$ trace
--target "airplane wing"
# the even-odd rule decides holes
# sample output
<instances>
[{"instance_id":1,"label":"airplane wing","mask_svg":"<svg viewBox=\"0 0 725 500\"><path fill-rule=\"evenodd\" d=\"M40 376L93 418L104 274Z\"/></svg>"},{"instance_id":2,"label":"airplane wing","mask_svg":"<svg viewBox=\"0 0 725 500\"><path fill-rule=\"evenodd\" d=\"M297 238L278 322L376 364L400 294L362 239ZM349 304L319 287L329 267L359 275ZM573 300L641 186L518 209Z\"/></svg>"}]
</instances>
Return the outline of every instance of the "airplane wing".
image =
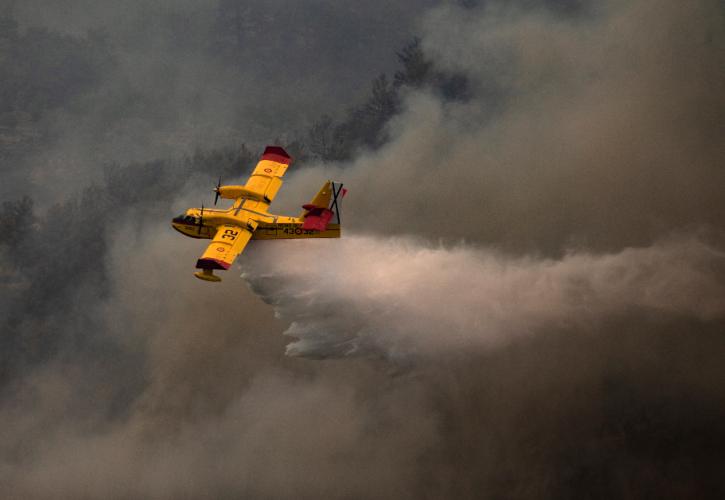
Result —
<instances>
[{"instance_id":1,"label":"airplane wing","mask_svg":"<svg viewBox=\"0 0 725 500\"><path fill-rule=\"evenodd\" d=\"M219 226L212 241L209 245L204 253L197 261L196 267L203 270L208 270L204 275L211 276L211 272L215 269L225 270L229 268L236 258L244 249L251 238L253 231L256 227L257 223L254 221L249 221L251 227L247 228L227 224Z\"/></svg>"},{"instance_id":2,"label":"airplane wing","mask_svg":"<svg viewBox=\"0 0 725 500\"><path fill-rule=\"evenodd\" d=\"M268 206L271 203L279 190L282 184L281 178L286 171L292 159L283 148L275 146L267 146L261 158L247 182L245 187L251 191L260 193Z\"/></svg>"}]
</instances>

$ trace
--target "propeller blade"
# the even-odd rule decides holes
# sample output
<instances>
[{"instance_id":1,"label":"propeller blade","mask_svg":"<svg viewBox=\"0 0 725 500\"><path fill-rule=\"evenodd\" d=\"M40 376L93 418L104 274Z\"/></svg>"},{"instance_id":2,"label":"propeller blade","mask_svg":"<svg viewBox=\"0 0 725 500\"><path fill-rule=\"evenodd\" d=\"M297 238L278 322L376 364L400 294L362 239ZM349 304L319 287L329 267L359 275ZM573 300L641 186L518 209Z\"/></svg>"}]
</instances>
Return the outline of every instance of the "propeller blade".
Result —
<instances>
[{"instance_id":1,"label":"propeller blade","mask_svg":"<svg viewBox=\"0 0 725 500\"><path fill-rule=\"evenodd\" d=\"M203 215L204 207L202 202L200 213L199 221L199 225L198 234L201 234L201 230L203 226Z\"/></svg>"},{"instance_id":2,"label":"propeller blade","mask_svg":"<svg viewBox=\"0 0 725 500\"><path fill-rule=\"evenodd\" d=\"M214 191L215 192L215 196L214 205L216 206L217 203L220 195L220 191L219 190L221 186L221 181L222 179L220 175L218 182L218 183Z\"/></svg>"}]
</instances>

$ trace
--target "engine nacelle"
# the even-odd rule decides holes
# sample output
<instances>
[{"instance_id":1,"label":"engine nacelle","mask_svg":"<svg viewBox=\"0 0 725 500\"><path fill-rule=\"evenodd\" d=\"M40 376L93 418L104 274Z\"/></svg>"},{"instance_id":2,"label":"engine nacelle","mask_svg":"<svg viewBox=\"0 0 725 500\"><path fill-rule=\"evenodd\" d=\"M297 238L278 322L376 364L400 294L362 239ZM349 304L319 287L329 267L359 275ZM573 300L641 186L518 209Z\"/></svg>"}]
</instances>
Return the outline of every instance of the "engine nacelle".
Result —
<instances>
[{"instance_id":1,"label":"engine nacelle","mask_svg":"<svg viewBox=\"0 0 725 500\"><path fill-rule=\"evenodd\" d=\"M253 200L265 202L269 203L270 201L263 193L250 189L244 186L232 185L228 186L222 186L218 188L219 197L226 199L236 199L242 197Z\"/></svg>"}]
</instances>

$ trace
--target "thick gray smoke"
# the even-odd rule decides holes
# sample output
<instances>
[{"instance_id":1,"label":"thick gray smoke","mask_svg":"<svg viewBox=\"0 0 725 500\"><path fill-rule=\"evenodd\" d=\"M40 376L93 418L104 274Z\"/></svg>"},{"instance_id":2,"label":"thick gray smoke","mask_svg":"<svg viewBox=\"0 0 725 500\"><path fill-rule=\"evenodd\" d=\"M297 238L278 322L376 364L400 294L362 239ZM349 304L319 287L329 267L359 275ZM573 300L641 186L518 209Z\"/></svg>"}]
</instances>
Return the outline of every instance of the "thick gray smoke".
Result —
<instances>
[{"instance_id":1,"label":"thick gray smoke","mask_svg":"<svg viewBox=\"0 0 725 500\"><path fill-rule=\"evenodd\" d=\"M647 245L677 229L711 225L723 230L725 211L721 189L725 182L722 159L725 154L725 96L720 89L725 78L725 46L722 5L717 2L599 2L594 12L576 21L554 17L542 11L532 12L490 7L474 11L449 7L434 10L426 18L423 44L439 64L467 74L477 97L464 103L445 103L427 93L416 93L408 98L403 115L389 124L394 141L374 155L362 156L345 170L306 175L308 193L321 176L339 176L355 188L347 203L347 220L354 228L380 234L415 234L430 238L483 242L520 253L542 252L554 256L573 247L616 251L628 245Z\"/></svg>"},{"instance_id":2,"label":"thick gray smoke","mask_svg":"<svg viewBox=\"0 0 725 500\"><path fill-rule=\"evenodd\" d=\"M339 355L380 350L388 354L489 343L553 325L594 327L608 316L641 310L715 320L721 312L723 291L719 245L711 246L673 234L709 227L723 230L725 170L721 168L725 142L717 132L725 130L725 100L717 88L725 79L723 56L722 12L714 2L694 5L610 2L592 11L584 22L554 18L550 13L492 6L476 11L444 6L426 16L424 44L440 66L467 73L478 97L462 104L446 102L422 92L409 95L404 112L390 124L392 142L374 154L360 156L352 165L324 166L301 173L294 181L308 192L323 177L343 178L354 189L345 204L345 218L355 230L377 235L410 234L432 241L485 243L499 251L476 250L463 244L450 250L411 240L354 237L340 244L313 243L303 246L265 247L248 260L245 275L292 325L286 333L299 339L287 352L317 356ZM497 96L505 104L493 104L486 86L506 89ZM281 256L292 249L303 254L293 262ZM676 18L681 30L669 30ZM505 256L509 249L521 258Z\"/></svg>"},{"instance_id":3,"label":"thick gray smoke","mask_svg":"<svg viewBox=\"0 0 725 500\"><path fill-rule=\"evenodd\" d=\"M357 47L376 66L387 37L402 19L418 25L425 53L437 67L465 75L471 90L466 100L451 101L423 85L405 95L398 115L386 125L390 141L377 150L360 152L352 161L291 170L274 210L295 213L327 177L344 181L350 189L343 211L345 238L327 241L253 242L239 261L250 289L230 271L216 288L191 277L192 264L205 245L172 234L166 213L139 202L101 229L90 215L75 232L52 234L68 271L57 298L36 272L34 281L15 280L13 255L33 257L34 239L2 261L2 298L26 287L47 300L40 304L8 303L2 311L27 310L12 326L24 334L7 349L18 355L59 337L46 356L7 382L0 393L0 485L10 498L722 498L725 397L725 276L723 169L725 110L725 11L718 0L581 2L582 9L547 9L576 2L453 2L415 14L407 2L384 12L354 2L331 18L324 2L218 2L241 7L243 65L232 70L189 47L214 23L213 2L132 2L130 9L79 1L14 3L21 20L76 34L98 25L105 28L118 57L96 90L44 117L55 141L39 147L27 184L52 186L59 174L78 181L88 170L79 158L124 154L123 160L178 151L201 140L249 131L251 137L277 133L277 113L254 113L270 87L286 114L305 113L329 93L342 66L354 82L358 72L380 71L351 61L315 65L310 52L328 62L338 46ZM311 43L331 49L294 52L306 61L306 79L267 82L281 48ZM74 256L62 242L83 236L83 228L94 228L101 261L97 268L68 266ZM270 41L244 19L249 11L268 28L285 19L302 30ZM349 41L363 18L384 32ZM44 217L59 224L79 207L50 209ZM60 160L42 184L46 156L55 152ZM198 195L187 189L172 205L179 210ZM337 97L349 100L358 87L352 84ZM63 6L84 6L83 15L68 14Z\"/></svg>"},{"instance_id":4,"label":"thick gray smoke","mask_svg":"<svg viewBox=\"0 0 725 500\"><path fill-rule=\"evenodd\" d=\"M71 0L0 1L0 14L14 13L21 33L27 33L27 57L36 58L36 81L20 81L20 85L58 87L58 93L84 77L93 78L95 85L79 95L70 95L61 104L38 113L37 126L24 141L32 144L32 151L20 161L8 162L3 169L24 171L12 187L25 193L36 193L39 202L54 202L91 181L98 181L99 165L151 160L162 157L179 157L200 148L264 144L280 139L291 141L296 133L324 114L338 115L368 92L370 82L378 73L394 69L396 49L410 40L419 13L414 9L429 6L433 1L368 2L363 9L355 1L341 1L330 4L316 2L241 0L135 0L130 2ZM87 48L96 64L91 67L48 66L43 54L57 47L43 45L49 28ZM67 83L62 77L71 72L74 78ZM26 61L22 56L16 64L24 68Z\"/></svg>"}]
</instances>

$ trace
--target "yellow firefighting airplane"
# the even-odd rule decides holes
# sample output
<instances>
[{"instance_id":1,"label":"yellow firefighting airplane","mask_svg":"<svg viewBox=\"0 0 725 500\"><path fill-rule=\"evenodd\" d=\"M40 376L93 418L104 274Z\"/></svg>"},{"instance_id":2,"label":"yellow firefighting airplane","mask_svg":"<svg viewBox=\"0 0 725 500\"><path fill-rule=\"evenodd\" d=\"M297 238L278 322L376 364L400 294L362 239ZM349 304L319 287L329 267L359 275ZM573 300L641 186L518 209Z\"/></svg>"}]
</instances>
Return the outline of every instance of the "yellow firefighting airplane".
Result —
<instances>
[{"instance_id":1,"label":"yellow firefighting airplane","mask_svg":"<svg viewBox=\"0 0 725 500\"><path fill-rule=\"evenodd\" d=\"M272 215L267 210L282 184L281 179L292 160L283 148L269 145L244 186L236 185L221 186L221 178L215 189L215 205L220 197L234 200L233 206L226 210L191 208L181 215L172 219L173 228L185 235L194 238L213 239L204 253L198 260L196 266L199 270L194 276L204 280L217 282L222 279L213 273L214 269L227 270L251 239L340 238L341 230L338 203L346 193L341 184L327 181L309 204L302 205L304 210L299 217ZM331 223L332 217L336 215L336 223Z\"/></svg>"}]
</instances>

